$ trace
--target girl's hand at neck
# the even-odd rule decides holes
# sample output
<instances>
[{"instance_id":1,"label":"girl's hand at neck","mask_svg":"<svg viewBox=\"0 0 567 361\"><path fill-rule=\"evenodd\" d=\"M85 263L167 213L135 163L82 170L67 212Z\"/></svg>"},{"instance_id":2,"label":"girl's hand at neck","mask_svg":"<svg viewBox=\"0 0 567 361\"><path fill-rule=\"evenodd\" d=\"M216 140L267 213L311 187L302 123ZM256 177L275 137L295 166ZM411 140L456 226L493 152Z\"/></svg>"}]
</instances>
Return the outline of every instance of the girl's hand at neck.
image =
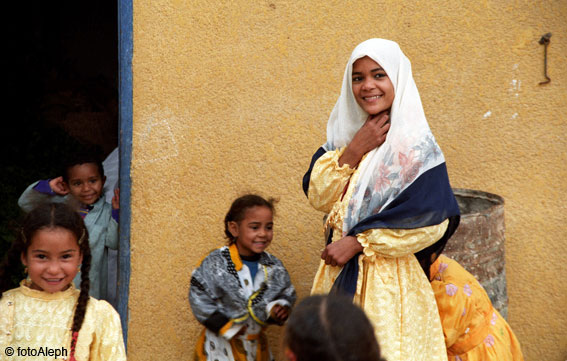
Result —
<instances>
[{"instance_id":1,"label":"girl's hand at neck","mask_svg":"<svg viewBox=\"0 0 567 361\"><path fill-rule=\"evenodd\" d=\"M386 136L390 127L389 118L389 109L375 115L369 115L366 121L363 125L357 132L339 159L338 162L340 167L347 163L352 168L356 167L364 155L370 151L382 145L386 139Z\"/></svg>"}]
</instances>

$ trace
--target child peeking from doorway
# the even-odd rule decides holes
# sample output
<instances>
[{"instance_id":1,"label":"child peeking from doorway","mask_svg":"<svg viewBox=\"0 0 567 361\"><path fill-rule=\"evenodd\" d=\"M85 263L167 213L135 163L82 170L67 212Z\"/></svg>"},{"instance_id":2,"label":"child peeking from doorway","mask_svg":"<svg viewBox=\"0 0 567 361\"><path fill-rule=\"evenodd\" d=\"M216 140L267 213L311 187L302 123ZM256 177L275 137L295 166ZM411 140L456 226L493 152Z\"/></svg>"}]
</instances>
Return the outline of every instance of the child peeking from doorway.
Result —
<instances>
[{"instance_id":1,"label":"child peeking from doorway","mask_svg":"<svg viewBox=\"0 0 567 361\"><path fill-rule=\"evenodd\" d=\"M57 202L70 204L82 216L90 236L89 241L92 257L92 264L89 275L90 279L90 296L99 299L107 299L108 286L108 276L107 253L108 249L118 249L118 243L119 190L115 189L112 205L106 202L103 196L103 190L106 179L101 161L96 152L88 149L83 149L70 155L63 161L60 174L52 179L42 180L33 183L24 191L18 200L18 204L23 211L29 212L38 205L47 202ZM78 288L81 277L80 272L75 278L74 283Z\"/></svg>"}]
</instances>

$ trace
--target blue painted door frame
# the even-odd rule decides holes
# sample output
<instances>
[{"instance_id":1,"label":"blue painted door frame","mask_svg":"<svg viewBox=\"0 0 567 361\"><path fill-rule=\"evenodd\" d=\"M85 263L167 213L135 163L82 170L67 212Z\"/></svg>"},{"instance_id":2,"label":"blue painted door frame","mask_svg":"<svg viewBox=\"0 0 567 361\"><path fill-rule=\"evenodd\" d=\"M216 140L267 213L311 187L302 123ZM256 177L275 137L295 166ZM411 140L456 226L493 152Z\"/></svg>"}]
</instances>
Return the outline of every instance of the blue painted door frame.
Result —
<instances>
[{"instance_id":1,"label":"blue painted door frame","mask_svg":"<svg viewBox=\"0 0 567 361\"><path fill-rule=\"evenodd\" d=\"M132 85L133 25L133 5L131 0L118 0L118 16L119 76L119 139L120 161L119 181L120 187L120 234L118 260L118 277L117 308L120 315L123 331L124 341L127 345L128 325L128 307L130 272L130 236L131 214L131 183L130 172L132 155L132 128L133 122Z\"/></svg>"}]
</instances>

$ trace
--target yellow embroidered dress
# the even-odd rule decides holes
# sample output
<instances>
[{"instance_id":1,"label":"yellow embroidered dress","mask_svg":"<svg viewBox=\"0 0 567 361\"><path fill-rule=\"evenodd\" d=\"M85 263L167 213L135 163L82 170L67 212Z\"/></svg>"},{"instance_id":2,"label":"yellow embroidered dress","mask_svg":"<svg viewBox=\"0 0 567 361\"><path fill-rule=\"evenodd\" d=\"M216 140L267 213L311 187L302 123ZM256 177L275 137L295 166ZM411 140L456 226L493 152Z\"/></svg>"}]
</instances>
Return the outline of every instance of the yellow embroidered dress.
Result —
<instances>
[{"instance_id":1,"label":"yellow embroidered dress","mask_svg":"<svg viewBox=\"0 0 567 361\"><path fill-rule=\"evenodd\" d=\"M447 227L448 220L440 224L422 228L402 230L390 229L374 229L358 234L357 238L364 248L364 254L358 258L359 270L354 301L362 307L374 326L376 335L385 358L389 361L404 360L421 360L425 361L446 360L446 352L441 325L432 289L414 253L434 243L442 237ZM338 160L343 150L328 151L318 159L312 170L308 198L313 207L329 214L326 226L334 228L333 242L341 238L345 211L358 176L358 171L350 168L346 165L339 167ZM328 293L342 268L326 265L322 260L313 283L312 294ZM342 201L341 196L348 182L348 187Z\"/></svg>"},{"instance_id":2,"label":"yellow embroidered dress","mask_svg":"<svg viewBox=\"0 0 567 361\"><path fill-rule=\"evenodd\" d=\"M430 277L441 317L449 359L451 361L522 361L523 357L519 343L508 324L494 307L485 291L472 274L467 271L457 262L442 255L431 266Z\"/></svg>"},{"instance_id":3,"label":"yellow embroidered dress","mask_svg":"<svg viewBox=\"0 0 567 361\"><path fill-rule=\"evenodd\" d=\"M444 156L429 127L411 69L411 63L395 42L383 39L369 39L358 45L353 51L345 69L341 92L327 122L327 141L313 156L309 169L303 179L303 188L312 206L328 214L327 229L332 231L332 243L346 236L355 236L362 246L363 252L353 257L342 267L334 267L321 262L313 283L312 293L340 292L351 296L363 308L373 324L378 341L387 361L434 361L447 359L441 324L431 286L424 270L429 271L431 254L439 253L458 225L459 209L449 182ZM390 127L383 143L365 154L357 164L339 166L339 158L355 139L359 131L370 131L362 124L376 119L376 114L369 115L358 103L353 92L353 79L359 76L353 72L353 64L358 60L366 57L374 61L378 67L372 70L375 77L383 78L385 72L394 89L394 97L388 110ZM368 83L368 94L378 101L385 94ZM354 144L355 150L361 144Z\"/></svg>"},{"instance_id":4,"label":"yellow embroidered dress","mask_svg":"<svg viewBox=\"0 0 567 361\"><path fill-rule=\"evenodd\" d=\"M71 328L74 311L80 291L72 286L64 291L51 294L41 291L30 289L23 280L20 287L5 292L0 300L0 360L4 361L27 360L54 360L56 355L58 360L68 360L70 355ZM75 360L80 361L117 361L126 360L120 320L118 314L108 302L97 300L91 297L88 303L83 324L78 337L75 354ZM9 349L13 351L13 355L7 355Z\"/></svg>"}]
</instances>

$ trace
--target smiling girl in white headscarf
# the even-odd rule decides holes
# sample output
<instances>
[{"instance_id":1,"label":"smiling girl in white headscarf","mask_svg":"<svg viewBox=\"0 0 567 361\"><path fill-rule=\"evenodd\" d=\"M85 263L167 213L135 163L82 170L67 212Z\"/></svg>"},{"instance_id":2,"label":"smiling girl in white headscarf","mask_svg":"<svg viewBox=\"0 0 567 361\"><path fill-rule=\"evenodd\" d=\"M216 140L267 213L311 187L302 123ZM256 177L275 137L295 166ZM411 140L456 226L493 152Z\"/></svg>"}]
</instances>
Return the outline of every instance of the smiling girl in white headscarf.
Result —
<instances>
[{"instance_id":1,"label":"smiling girl in white headscarf","mask_svg":"<svg viewBox=\"0 0 567 361\"><path fill-rule=\"evenodd\" d=\"M349 295L363 308L374 325L376 335L387 361L416 360L430 361L447 359L443 333L433 293L427 277L432 254L439 254L459 223L459 210L448 180L444 157L429 128L408 59L395 42L382 39L369 39L355 48L346 67L340 96L329 118L327 129L327 142L315 154L303 181L304 190L312 206L328 214L325 227L330 231L311 293L341 292Z\"/></svg>"}]
</instances>

